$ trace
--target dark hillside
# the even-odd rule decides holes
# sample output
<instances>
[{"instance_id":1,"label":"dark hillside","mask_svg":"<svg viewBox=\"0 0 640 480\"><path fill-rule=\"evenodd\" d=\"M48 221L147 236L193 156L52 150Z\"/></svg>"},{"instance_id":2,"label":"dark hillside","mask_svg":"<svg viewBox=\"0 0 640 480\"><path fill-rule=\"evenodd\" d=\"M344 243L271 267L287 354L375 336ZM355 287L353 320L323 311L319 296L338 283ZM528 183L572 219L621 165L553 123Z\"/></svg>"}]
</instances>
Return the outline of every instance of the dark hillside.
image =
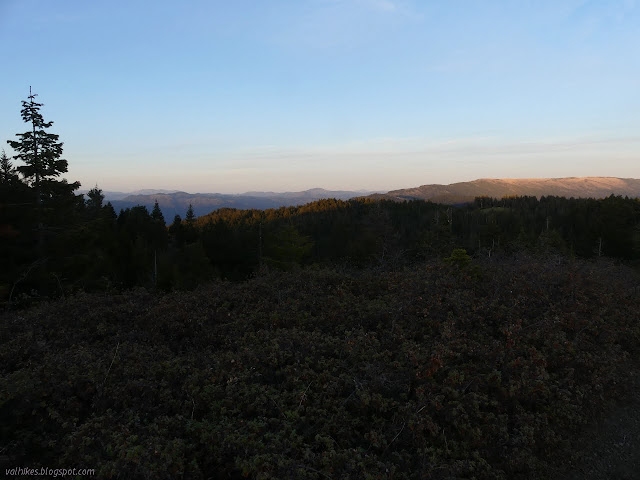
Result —
<instances>
[{"instance_id":1,"label":"dark hillside","mask_svg":"<svg viewBox=\"0 0 640 480\"><path fill-rule=\"evenodd\" d=\"M97 478L282 478L505 479L560 478L579 456L573 445L585 426L625 396L640 353L640 280L634 271L607 261L578 261L556 256L537 258L521 255L472 261L462 252L456 252L444 262L417 263L401 271L312 269L263 275L241 283L218 282L200 286L194 291L157 296L140 289L120 294L84 294L0 316L0 429L2 467L20 465L56 467L80 466L97 469Z\"/></svg>"},{"instance_id":2,"label":"dark hillside","mask_svg":"<svg viewBox=\"0 0 640 480\"><path fill-rule=\"evenodd\" d=\"M264 210L250 210L223 208L197 218L194 213L174 217L169 228L158 203L150 212L145 206L126 209L117 214L111 204L101 205L99 192L94 192L94 199L73 198L73 203L50 212L43 251L39 253L35 214L26 207L8 205L0 210L0 235L5 245L0 254L4 270L0 270L0 303L23 306L44 297L60 297L81 289L94 292L142 286L149 289L189 289L214 279L244 280L265 269L291 270L312 265L397 268L450 255L453 249L460 248L477 257L491 257L526 251L549 255L559 253L584 257L605 256L630 262L640 262L640 200L611 196L601 200L552 197L476 198L473 203L456 207L417 200L405 202L366 199L348 200L325 199L299 206ZM18 198L29 195L28 187L20 187L13 195Z\"/></svg>"}]
</instances>

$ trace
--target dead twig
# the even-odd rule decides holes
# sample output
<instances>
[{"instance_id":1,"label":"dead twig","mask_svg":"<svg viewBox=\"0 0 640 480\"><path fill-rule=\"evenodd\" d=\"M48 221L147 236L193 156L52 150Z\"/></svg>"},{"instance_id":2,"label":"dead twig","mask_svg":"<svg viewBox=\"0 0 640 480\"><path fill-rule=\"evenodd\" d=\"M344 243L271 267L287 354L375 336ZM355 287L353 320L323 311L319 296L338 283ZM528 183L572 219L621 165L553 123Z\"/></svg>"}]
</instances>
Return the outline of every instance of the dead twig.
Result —
<instances>
[{"instance_id":1,"label":"dead twig","mask_svg":"<svg viewBox=\"0 0 640 480\"><path fill-rule=\"evenodd\" d=\"M267 394L268 397L276 407L280 413L283 417L287 417L286 416L279 405L278 404L271 396Z\"/></svg>"},{"instance_id":2,"label":"dead twig","mask_svg":"<svg viewBox=\"0 0 640 480\"><path fill-rule=\"evenodd\" d=\"M309 383L304 391L301 396L299 406L298 404L298 409L299 409L306 398L306 393L312 383L313 382L309 382Z\"/></svg>"},{"instance_id":3,"label":"dead twig","mask_svg":"<svg viewBox=\"0 0 640 480\"><path fill-rule=\"evenodd\" d=\"M33 269L39 265L39 264L44 263L47 259L45 258L43 259L39 259L32 263L23 273L21 277L13 284L9 297L9 306L11 303L12 299L15 288L20 282L26 279Z\"/></svg>"},{"instance_id":4,"label":"dead twig","mask_svg":"<svg viewBox=\"0 0 640 480\"><path fill-rule=\"evenodd\" d=\"M391 445L400 435L404 429L406 424L406 420L405 423L404 421L401 428L399 431L387 446L383 452L382 456L383 455L384 455Z\"/></svg>"},{"instance_id":5,"label":"dead twig","mask_svg":"<svg viewBox=\"0 0 640 480\"><path fill-rule=\"evenodd\" d=\"M116 358L119 347L119 343L118 341L115 352L110 365L107 371L104 379L101 385L101 391L104 391L104 386L106 382L108 375Z\"/></svg>"},{"instance_id":6,"label":"dead twig","mask_svg":"<svg viewBox=\"0 0 640 480\"><path fill-rule=\"evenodd\" d=\"M57 281L61 294L63 300L65 299L65 295L59 277L56 273L52 272L51 274Z\"/></svg>"}]
</instances>

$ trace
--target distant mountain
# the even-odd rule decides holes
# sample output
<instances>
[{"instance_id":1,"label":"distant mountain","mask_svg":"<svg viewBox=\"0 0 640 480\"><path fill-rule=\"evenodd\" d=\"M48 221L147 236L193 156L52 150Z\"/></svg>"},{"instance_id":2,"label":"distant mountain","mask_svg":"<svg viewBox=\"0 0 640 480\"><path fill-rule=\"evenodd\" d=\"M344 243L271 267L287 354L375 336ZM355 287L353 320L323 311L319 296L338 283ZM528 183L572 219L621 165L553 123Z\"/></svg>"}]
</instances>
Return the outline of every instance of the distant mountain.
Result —
<instances>
[{"instance_id":1,"label":"distant mountain","mask_svg":"<svg viewBox=\"0 0 640 480\"><path fill-rule=\"evenodd\" d=\"M567 178L531 179L480 179L468 182L463 182L446 185L433 184L412 188L391 191L385 194L372 194L369 198L381 198L397 200L406 200L417 199L428 200L436 203L455 204L473 201L475 197L484 196L499 198L506 196L556 196L582 198L603 198L612 194L633 197L640 197L640 179L605 177L571 177Z\"/></svg>"},{"instance_id":2,"label":"distant mountain","mask_svg":"<svg viewBox=\"0 0 640 480\"><path fill-rule=\"evenodd\" d=\"M102 191L106 201L121 200L129 196L134 195L147 195L161 193L172 193L179 192L176 190L150 189L142 189L131 192L109 191ZM89 189L79 189L78 193L86 195L89 191Z\"/></svg>"},{"instance_id":3,"label":"distant mountain","mask_svg":"<svg viewBox=\"0 0 640 480\"><path fill-rule=\"evenodd\" d=\"M179 190L154 189L141 189L129 193L128 195L147 195L160 194L158 193L165 194L170 194L179 192Z\"/></svg>"},{"instance_id":4,"label":"distant mountain","mask_svg":"<svg viewBox=\"0 0 640 480\"><path fill-rule=\"evenodd\" d=\"M102 193L105 197L105 201L119 200L124 198L131 194L131 192L127 193L128 192L110 191L104 191L103 189ZM89 191L88 189L81 189L76 192L85 195L85 199L87 198L86 195Z\"/></svg>"},{"instance_id":5,"label":"distant mountain","mask_svg":"<svg viewBox=\"0 0 640 480\"><path fill-rule=\"evenodd\" d=\"M265 209L299 205L326 198L334 198L345 200L350 198L359 197L372 192L352 191L332 191L318 188L298 192L249 192L242 194L199 193L193 194L175 191L171 192L135 193L119 199L112 199L111 202L118 213L120 209L130 208L139 205L145 205L150 211L157 200L167 223L171 223L176 213L184 218L189 205L192 205L196 216L204 215L220 208L257 209Z\"/></svg>"},{"instance_id":6,"label":"distant mountain","mask_svg":"<svg viewBox=\"0 0 640 480\"><path fill-rule=\"evenodd\" d=\"M242 196L266 198L289 199L301 199L307 201L313 201L325 198L334 198L344 200L363 195L363 191L331 191L320 188L315 188L298 192L266 192L254 191L241 194ZM364 191L364 194L370 194L375 192L368 191Z\"/></svg>"}]
</instances>

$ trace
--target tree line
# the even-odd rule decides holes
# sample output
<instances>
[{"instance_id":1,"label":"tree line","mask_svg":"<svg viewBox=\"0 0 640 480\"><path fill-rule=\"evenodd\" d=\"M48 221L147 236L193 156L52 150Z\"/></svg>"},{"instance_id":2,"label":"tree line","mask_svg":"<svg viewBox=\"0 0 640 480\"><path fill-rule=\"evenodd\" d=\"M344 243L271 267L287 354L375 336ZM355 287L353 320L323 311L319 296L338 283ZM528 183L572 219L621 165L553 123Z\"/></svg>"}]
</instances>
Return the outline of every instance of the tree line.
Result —
<instances>
[{"instance_id":1,"label":"tree line","mask_svg":"<svg viewBox=\"0 0 640 480\"><path fill-rule=\"evenodd\" d=\"M183 218L177 214L168 227L157 202L150 213L143 205L116 212L97 185L85 195L75 194L80 185L60 177L68 171L68 162L62 158L63 145L40 113L41 105L32 93L22 104L21 117L30 129L8 142L16 155L0 154L0 230L1 250L0 297L4 303L22 303L44 297L58 297L79 289L94 291L140 287L159 289L190 289L213 278L242 280L270 269L289 270L316 265L341 265L355 268L369 266L391 269L427 259L448 257L454 249L464 249L471 255L494 257L525 249L551 254L568 254L582 257L607 256L637 262L640 257L640 200L615 196L597 200L554 197L477 198L474 202L456 207L417 200L400 202L362 198L345 201L331 199L321 200L301 206L264 210L220 209L196 219L191 206Z\"/></svg>"}]
</instances>

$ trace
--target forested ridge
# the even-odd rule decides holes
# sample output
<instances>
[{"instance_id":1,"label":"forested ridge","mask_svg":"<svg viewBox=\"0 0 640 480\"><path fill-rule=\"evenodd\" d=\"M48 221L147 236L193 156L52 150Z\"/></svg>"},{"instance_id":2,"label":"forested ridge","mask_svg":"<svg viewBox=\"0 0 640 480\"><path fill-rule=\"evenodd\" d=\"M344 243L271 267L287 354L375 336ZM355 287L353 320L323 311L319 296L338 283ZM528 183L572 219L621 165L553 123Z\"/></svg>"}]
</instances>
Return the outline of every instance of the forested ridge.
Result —
<instances>
[{"instance_id":1,"label":"forested ridge","mask_svg":"<svg viewBox=\"0 0 640 480\"><path fill-rule=\"evenodd\" d=\"M415 200L403 202L376 199L320 200L303 206L264 210L220 209L197 218L191 208L168 223L157 204L150 213L144 205L116 212L96 185L86 196L74 194L80 184L60 179L67 170L60 143L32 96L22 106L30 130L9 142L16 156L1 155L0 230L2 249L0 339L0 466L95 467L99 478L461 478L494 479L560 478L582 461L574 442L589 422L629 396L638 375L640 288L640 199L615 196L595 200L552 197L477 198L469 204L451 206Z\"/></svg>"},{"instance_id":2,"label":"forested ridge","mask_svg":"<svg viewBox=\"0 0 640 480\"><path fill-rule=\"evenodd\" d=\"M426 259L441 258L456 248L464 248L474 256L506 255L519 250L584 257L605 256L636 262L640 254L640 204L639 200L612 196L605 199L567 199L558 197L477 198L474 203L455 207L420 201L322 200L298 207L263 210L221 209L199 218L188 212L183 220L178 215L167 229L159 207L150 212L142 206L115 212L110 204L103 205L99 189L92 190L87 199L71 194L66 197L49 199L45 204L44 251L38 255L38 234L32 188L16 179L3 186L3 257L2 292L4 301L21 302L40 296L64 296L65 292L130 288L137 285L161 290L192 288L201 282L214 278L242 280L265 268L290 269L317 264L397 267Z\"/></svg>"},{"instance_id":3,"label":"forested ridge","mask_svg":"<svg viewBox=\"0 0 640 480\"><path fill-rule=\"evenodd\" d=\"M298 207L263 210L221 209L198 218L187 212L184 219L177 216L167 228L159 207L150 212L142 206L115 212L109 203L103 206L98 189L87 199L77 196L51 200L45 207L44 250L39 256L36 217L31 201L32 189L19 181L17 185L2 189L4 198L2 206L3 264L1 291L4 302L23 303L42 296L60 297L77 290L92 291L117 290L140 286L159 290L188 289L211 279L243 280L267 269L290 270L309 266L346 264L351 266L393 268L450 255L454 248L462 248L475 257L508 255L522 250L550 255L560 254L584 258L606 256L633 263L640 258L640 200L612 196L600 200L553 197L478 198L471 204L453 207L420 201L322 200Z\"/></svg>"}]
</instances>

